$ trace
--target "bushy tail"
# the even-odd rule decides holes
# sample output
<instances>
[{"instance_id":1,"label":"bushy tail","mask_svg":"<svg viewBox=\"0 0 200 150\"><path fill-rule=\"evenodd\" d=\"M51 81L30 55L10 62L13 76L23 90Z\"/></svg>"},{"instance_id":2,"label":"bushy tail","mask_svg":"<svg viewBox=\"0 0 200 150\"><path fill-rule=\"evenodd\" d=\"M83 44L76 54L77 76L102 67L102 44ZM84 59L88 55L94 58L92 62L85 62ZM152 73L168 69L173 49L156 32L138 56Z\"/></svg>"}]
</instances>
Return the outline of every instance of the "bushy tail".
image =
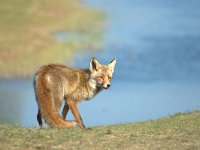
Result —
<instances>
[{"instance_id":1,"label":"bushy tail","mask_svg":"<svg viewBox=\"0 0 200 150\"><path fill-rule=\"evenodd\" d=\"M34 82L35 92L36 97L38 105L39 108L42 115L45 120L49 125L50 127L55 128L67 128L72 126L72 123L70 122L65 121L61 118L56 110L54 102L54 98L52 89L50 84L45 77L45 76L36 75Z\"/></svg>"}]
</instances>

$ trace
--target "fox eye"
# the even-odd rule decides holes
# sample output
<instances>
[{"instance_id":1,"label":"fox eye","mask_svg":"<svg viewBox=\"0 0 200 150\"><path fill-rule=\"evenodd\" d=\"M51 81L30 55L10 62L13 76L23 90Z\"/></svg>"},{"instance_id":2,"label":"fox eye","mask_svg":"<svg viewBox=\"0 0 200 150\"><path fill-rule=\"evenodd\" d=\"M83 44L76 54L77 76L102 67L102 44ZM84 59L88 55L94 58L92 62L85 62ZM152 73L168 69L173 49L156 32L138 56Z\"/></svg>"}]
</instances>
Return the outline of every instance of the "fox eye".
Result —
<instances>
[{"instance_id":1,"label":"fox eye","mask_svg":"<svg viewBox=\"0 0 200 150\"><path fill-rule=\"evenodd\" d=\"M112 78L113 77L109 76L108 79L111 80Z\"/></svg>"},{"instance_id":2,"label":"fox eye","mask_svg":"<svg viewBox=\"0 0 200 150\"><path fill-rule=\"evenodd\" d=\"M99 79L103 80L103 77L99 77Z\"/></svg>"}]
</instances>

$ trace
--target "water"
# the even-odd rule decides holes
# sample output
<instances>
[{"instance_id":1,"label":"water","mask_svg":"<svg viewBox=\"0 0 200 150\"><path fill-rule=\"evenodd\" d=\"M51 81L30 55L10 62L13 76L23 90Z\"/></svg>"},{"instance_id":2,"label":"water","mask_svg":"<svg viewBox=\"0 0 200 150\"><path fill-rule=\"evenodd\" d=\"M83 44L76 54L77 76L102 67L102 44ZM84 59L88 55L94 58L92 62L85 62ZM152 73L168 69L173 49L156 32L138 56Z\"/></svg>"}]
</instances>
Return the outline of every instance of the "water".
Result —
<instances>
[{"instance_id":1,"label":"water","mask_svg":"<svg viewBox=\"0 0 200 150\"><path fill-rule=\"evenodd\" d=\"M171 0L165 1L154 0L150 2L146 0L121 0L117 1L105 0L100 1L94 0L85 0L86 6L106 11L107 17L107 24L104 35L105 49L98 52L78 53L74 59L74 66L81 67L88 67L90 57L96 56L101 63L107 63L113 58L117 58L117 62L111 89L103 91L92 100L88 102L80 103L79 107L81 114L86 126L91 126L141 121L158 118L180 112L185 112L195 110L200 110L200 42L200 2L197 0L190 1L184 0L179 0L175 1ZM0 121L6 123L18 123L24 126L38 126L36 119L37 107L34 96L32 83L32 79L22 79L0 80ZM67 34L66 40L70 39L70 34ZM71 113L68 119L73 119ZM75 34L72 38L76 39ZM80 35L77 35L78 40Z\"/></svg>"}]
</instances>

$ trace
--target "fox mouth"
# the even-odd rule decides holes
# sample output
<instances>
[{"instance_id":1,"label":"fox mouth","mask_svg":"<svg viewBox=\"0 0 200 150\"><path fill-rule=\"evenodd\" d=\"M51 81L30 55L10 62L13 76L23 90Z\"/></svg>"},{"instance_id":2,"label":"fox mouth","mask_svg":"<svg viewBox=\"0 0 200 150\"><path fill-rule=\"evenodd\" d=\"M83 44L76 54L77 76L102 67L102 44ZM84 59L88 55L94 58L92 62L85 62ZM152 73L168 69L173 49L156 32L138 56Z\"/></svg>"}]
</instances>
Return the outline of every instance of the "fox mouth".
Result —
<instances>
[{"instance_id":1,"label":"fox mouth","mask_svg":"<svg viewBox=\"0 0 200 150\"><path fill-rule=\"evenodd\" d=\"M103 87L103 89L107 89L106 90L110 88L108 87Z\"/></svg>"},{"instance_id":2,"label":"fox mouth","mask_svg":"<svg viewBox=\"0 0 200 150\"><path fill-rule=\"evenodd\" d=\"M99 87L103 89L107 89L106 90L110 88L112 86L110 84L104 85L105 84L100 84L98 85L97 83L97 87Z\"/></svg>"},{"instance_id":3,"label":"fox mouth","mask_svg":"<svg viewBox=\"0 0 200 150\"><path fill-rule=\"evenodd\" d=\"M107 86L103 86L103 88L107 90L108 89L109 89L111 85L109 83Z\"/></svg>"}]
</instances>

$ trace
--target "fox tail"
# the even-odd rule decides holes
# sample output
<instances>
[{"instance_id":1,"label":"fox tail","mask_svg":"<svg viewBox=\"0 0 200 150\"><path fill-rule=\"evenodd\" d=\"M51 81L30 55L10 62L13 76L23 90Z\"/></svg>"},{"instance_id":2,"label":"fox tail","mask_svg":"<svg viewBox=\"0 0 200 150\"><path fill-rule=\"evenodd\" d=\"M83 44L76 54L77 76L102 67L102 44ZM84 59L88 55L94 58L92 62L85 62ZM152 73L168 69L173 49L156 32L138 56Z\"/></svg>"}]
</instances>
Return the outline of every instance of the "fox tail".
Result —
<instances>
[{"instance_id":1,"label":"fox tail","mask_svg":"<svg viewBox=\"0 0 200 150\"><path fill-rule=\"evenodd\" d=\"M52 128L67 128L72 126L72 124L71 123L66 121L61 118L56 110L56 108L55 106L53 92L50 84L45 77L45 76L39 74L37 75L36 76L34 82L35 93L38 106L43 117L48 125Z\"/></svg>"}]
</instances>

